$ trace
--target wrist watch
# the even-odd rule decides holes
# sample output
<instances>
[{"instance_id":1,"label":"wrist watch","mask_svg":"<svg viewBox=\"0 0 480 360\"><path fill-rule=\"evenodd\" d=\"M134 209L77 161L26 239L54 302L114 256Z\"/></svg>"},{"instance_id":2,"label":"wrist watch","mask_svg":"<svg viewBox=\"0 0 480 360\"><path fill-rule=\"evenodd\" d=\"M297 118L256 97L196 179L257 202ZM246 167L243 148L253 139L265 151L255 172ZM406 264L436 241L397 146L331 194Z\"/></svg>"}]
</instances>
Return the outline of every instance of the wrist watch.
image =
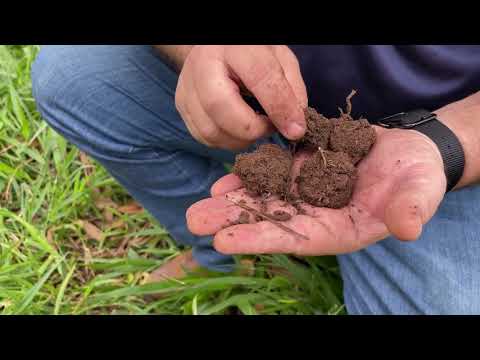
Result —
<instances>
[{"instance_id":1,"label":"wrist watch","mask_svg":"<svg viewBox=\"0 0 480 360\"><path fill-rule=\"evenodd\" d=\"M454 133L448 127L438 120L437 115L426 110L421 109L400 113L386 117L374 123L385 128L394 128L414 130L418 131L429 137L437 146L443 159L445 173L447 181L447 187L446 192L452 190L461 178L463 174L465 162L464 151L460 142Z\"/></svg>"}]
</instances>

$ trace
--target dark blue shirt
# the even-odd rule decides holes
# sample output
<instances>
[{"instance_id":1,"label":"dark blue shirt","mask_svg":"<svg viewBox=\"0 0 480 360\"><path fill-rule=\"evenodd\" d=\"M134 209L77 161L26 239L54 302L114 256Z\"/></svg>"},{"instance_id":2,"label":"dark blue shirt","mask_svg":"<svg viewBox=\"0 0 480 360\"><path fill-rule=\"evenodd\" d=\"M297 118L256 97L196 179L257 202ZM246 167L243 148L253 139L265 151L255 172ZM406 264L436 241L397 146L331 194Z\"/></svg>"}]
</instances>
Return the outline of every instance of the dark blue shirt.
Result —
<instances>
[{"instance_id":1,"label":"dark blue shirt","mask_svg":"<svg viewBox=\"0 0 480 360\"><path fill-rule=\"evenodd\" d=\"M398 112L411 110L415 108L425 108L433 111L447 104L464 98L480 89L480 46L453 45L431 46L399 46L387 45L381 46L347 45L299 45L290 47L298 57L301 67L303 77L307 87L310 105L319 109L324 115L333 116L338 114L338 106L345 108L345 99L352 89L359 91L352 101L354 117L364 116L371 120Z\"/></svg>"}]
</instances>

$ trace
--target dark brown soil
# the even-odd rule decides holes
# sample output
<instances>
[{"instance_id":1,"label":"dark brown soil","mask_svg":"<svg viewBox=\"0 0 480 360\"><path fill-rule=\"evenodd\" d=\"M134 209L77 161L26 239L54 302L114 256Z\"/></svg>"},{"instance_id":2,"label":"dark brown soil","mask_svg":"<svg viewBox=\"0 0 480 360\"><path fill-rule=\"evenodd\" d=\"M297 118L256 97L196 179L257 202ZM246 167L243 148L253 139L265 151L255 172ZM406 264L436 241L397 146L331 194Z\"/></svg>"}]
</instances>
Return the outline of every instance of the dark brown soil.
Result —
<instances>
[{"instance_id":1,"label":"dark brown soil","mask_svg":"<svg viewBox=\"0 0 480 360\"><path fill-rule=\"evenodd\" d=\"M239 215L239 217L234 221L229 221L228 227L229 226L244 224L248 224L250 219L250 214L246 211L242 211Z\"/></svg>"},{"instance_id":2,"label":"dark brown soil","mask_svg":"<svg viewBox=\"0 0 480 360\"><path fill-rule=\"evenodd\" d=\"M330 135L333 129L333 122L321 114L318 113L314 108L308 107L305 111L305 116L307 127L306 132L303 139L302 139L301 143L307 147L312 147L316 149L319 147L326 150L329 142Z\"/></svg>"},{"instance_id":3,"label":"dark brown soil","mask_svg":"<svg viewBox=\"0 0 480 360\"><path fill-rule=\"evenodd\" d=\"M269 195L278 195L288 203L294 206L300 201L318 207L341 208L347 205L351 198L357 176L357 170L355 165L367 155L376 140L376 132L366 119L355 120L351 114L352 107L351 99L356 93L352 91L346 101L346 111L340 110L340 115L336 118L328 118L318 113L313 107L308 107L305 111L307 129L304 138L293 144L291 152L283 150L278 146L272 144L260 146L254 153L237 155L234 172L242 181L248 193L262 196L261 209L254 216L255 220L268 219L272 221L287 221L291 219L291 214L278 210L266 217L266 209L265 202ZM292 158L297 148L296 144L316 151L313 156L305 161L296 180L290 177ZM294 180L297 184L298 195L290 192L290 185ZM299 214L305 214L305 210L300 206L296 206Z\"/></svg>"},{"instance_id":4,"label":"dark brown soil","mask_svg":"<svg viewBox=\"0 0 480 360\"><path fill-rule=\"evenodd\" d=\"M278 210L277 210L272 213L271 218L277 221L287 221L291 219L292 217L289 213L284 211Z\"/></svg>"},{"instance_id":5,"label":"dark brown soil","mask_svg":"<svg viewBox=\"0 0 480 360\"><path fill-rule=\"evenodd\" d=\"M347 154L341 152L323 151L320 150L304 163L296 180L298 187L298 191L302 199L313 206L335 208L341 208L347 205L350 200L353 190L356 177L356 169Z\"/></svg>"},{"instance_id":6,"label":"dark brown soil","mask_svg":"<svg viewBox=\"0 0 480 360\"><path fill-rule=\"evenodd\" d=\"M291 154L277 145L271 144L260 145L255 152L247 154L241 154L236 157L236 162L233 171L242 181L247 191L259 195L276 195L285 196L287 191L289 176L292 160Z\"/></svg>"},{"instance_id":7,"label":"dark brown soil","mask_svg":"<svg viewBox=\"0 0 480 360\"><path fill-rule=\"evenodd\" d=\"M237 220L238 223L240 224L244 224L249 223L250 214L246 211L242 211L240 214L238 219Z\"/></svg>"},{"instance_id":8,"label":"dark brown soil","mask_svg":"<svg viewBox=\"0 0 480 360\"><path fill-rule=\"evenodd\" d=\"M350 120L342 119L335 122L331 135L329 144L332 151L339 152L343 152L349 155L355 165L366 156L375 142L376 138L376 134L374 129L367 120L363 119L357 120Z\"/></svg>"}]
</instances>

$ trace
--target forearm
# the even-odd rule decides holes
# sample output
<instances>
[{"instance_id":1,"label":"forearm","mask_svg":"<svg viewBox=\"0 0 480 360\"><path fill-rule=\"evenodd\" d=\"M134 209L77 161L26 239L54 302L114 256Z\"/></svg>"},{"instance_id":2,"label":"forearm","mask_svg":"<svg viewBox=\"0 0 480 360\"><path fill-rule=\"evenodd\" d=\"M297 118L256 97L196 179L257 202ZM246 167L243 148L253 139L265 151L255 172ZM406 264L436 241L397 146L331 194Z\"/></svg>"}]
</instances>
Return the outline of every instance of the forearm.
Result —
<instances>
[{"instance_id":1,"label":"forearm","mask_svg":"<svg viewBox=\"0 0 480 360\"><path fill-rule=\"evenodd\" d=\"M480 92L478 92L464 99L446 106L436 111L438 118L454 132L460 141L465 153L465 164L463 176L456 187L456 189L476 183L480 182Z\"/></svg>"},{"instance_id":2,"label":"forearm","mask_svg":"<svg viewBox=\"0 0 480 360\"><path fill-rule=\"evenodd\" d=\"M190 52L194 45L153 45L158 51L162 57L163 57L175 67L178 72L180 72L183 66L184 61Z\"/></svg>"}]
</instances>

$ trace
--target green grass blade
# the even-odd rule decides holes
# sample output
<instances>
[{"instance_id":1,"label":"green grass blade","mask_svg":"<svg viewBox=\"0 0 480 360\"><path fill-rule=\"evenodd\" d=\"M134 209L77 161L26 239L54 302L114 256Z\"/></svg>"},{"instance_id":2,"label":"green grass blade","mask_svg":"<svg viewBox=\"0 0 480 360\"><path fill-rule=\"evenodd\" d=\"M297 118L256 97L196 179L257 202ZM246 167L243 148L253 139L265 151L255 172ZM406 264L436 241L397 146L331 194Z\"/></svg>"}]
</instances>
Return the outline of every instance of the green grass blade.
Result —
<instances>
[{"instance_id":1,"label":"green grass blade","mask_svg":"<svg viewBox=\"0 0 480 360\"><path fill-rule=\"evenodd\" d=\"M3 162L0 162L0 175L2 175L6 178L10 176L14 176L16 179L21 180L25 178L26 176L25 172L19 168L15 169Z\"/></svg>"},{"instance_id":2,"label":"green grass blade","mask_svg":"<svg viewBox=\"0 0 480 360\"><path fill-rule=\"evenodd\" d=\"M9 88L11 103L12 101L13 111L15 116L21 125L21 133L25 141L30 138L30 127L29 122L21 105L21 100L18 94L12 84L11 82Z\"/></svg>"},{"instance_id":3,"label":"green grass blade","mask_svg":"<svg viewBox=\"0 0 480 360\"><path fill-rule=\"evenodd\" d=\"M58 255L57 251L52 247L41 233L33 226L15 214L5 209L0 208L0 215L5 217L9 217L13 219L22 225L28 232L39 248L46 252L56 256Z\"/></svg>"},{"instance_id":4,"label":"green grass blade","mask_svg":"<svg viewBox=\"0 0 480 360\"><path fill-rule=\"evenodd\" d=\"M58 315L60 310L60 308L64 295L65 291L70 280L77 266L73 265L69 272L67 274L60 287L55 303L54 311L54 315Z\"/></svg>"},{"instance_id":5,"label":"green grass blade","mask_svg":"<svg viewBox=\"0 0 480 360\"><path fill-rule=\"evenodd\" d=\"M32 301L42 287L51 275L58 267L60 265L60 261L55 262L57 263L52 264L50 268L40 279L31 289L27 291L23 299L19 303L16 307L13 313L16 314L21 314L27 307Z\"/></svg>"}]
</instances>

